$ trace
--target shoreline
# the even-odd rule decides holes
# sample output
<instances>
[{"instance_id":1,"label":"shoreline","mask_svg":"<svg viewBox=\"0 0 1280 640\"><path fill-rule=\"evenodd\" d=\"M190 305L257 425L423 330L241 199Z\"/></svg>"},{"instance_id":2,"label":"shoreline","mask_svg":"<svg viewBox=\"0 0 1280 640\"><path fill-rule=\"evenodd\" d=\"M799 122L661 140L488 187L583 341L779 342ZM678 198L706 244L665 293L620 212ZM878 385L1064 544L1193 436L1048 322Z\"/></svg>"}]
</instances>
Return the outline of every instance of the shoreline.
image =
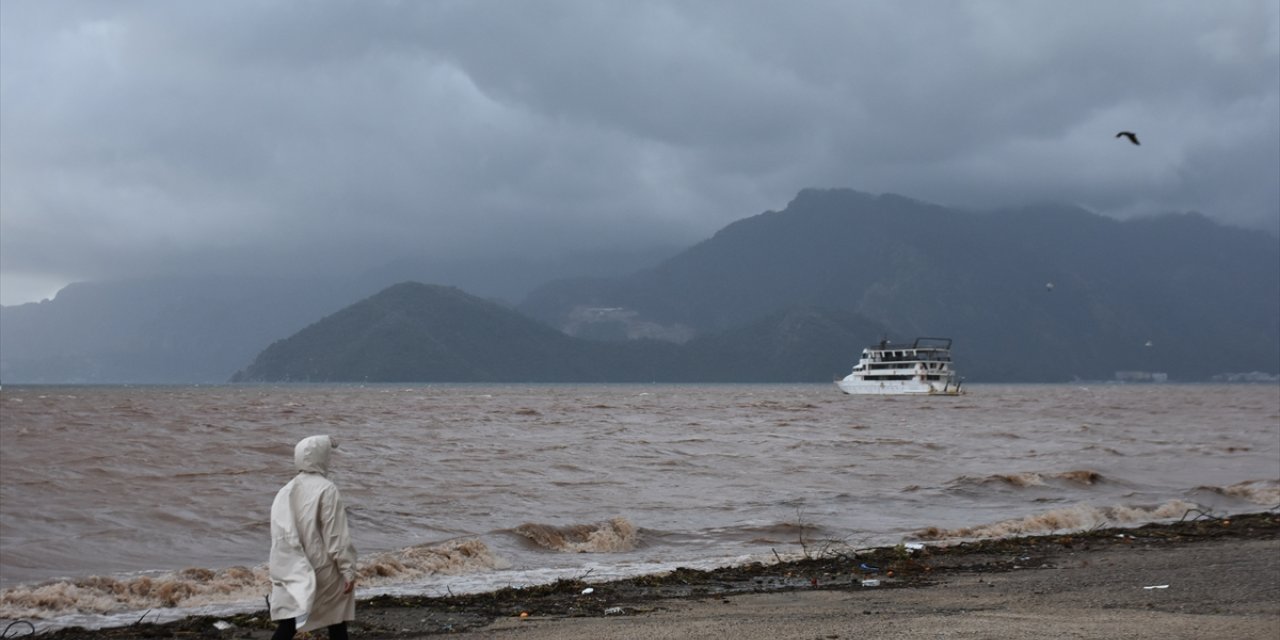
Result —
<instances>
[{"instance_id":1,"label":"shoreline","mask_svg":"<svg viewBox=\"0 0 1280 640\"><path fill-rule=\"evenodd\" d=\"M607 638L712 637L730 635L740 638L850 638L867 634L869 625L893 630L893 637L935 637L952 629L964 637L1011 637L1046 634L1045 624L1053 625L1053 634L1074 637L1191 637L1272 638L1280 636L1280 513L1273 511L1221 518L1207 517L1170 523L1072 533L986 540L912 550L904 546L822 553L801 560L727 567L707 571L680 569L664 574L595 583L578 579L525 588L446 597L373 597L358 601L356 621L350 624L353 637L400 639L445 635L462 638L518 637L528 639L579 637ZM268 639L274 627L262 611L223 618L201 617L92 630L65 628L38 634L50 639L111 638L122 640L188 637ZM21 624L5 637L23 637Z\"/></svg>"}]
</instances>

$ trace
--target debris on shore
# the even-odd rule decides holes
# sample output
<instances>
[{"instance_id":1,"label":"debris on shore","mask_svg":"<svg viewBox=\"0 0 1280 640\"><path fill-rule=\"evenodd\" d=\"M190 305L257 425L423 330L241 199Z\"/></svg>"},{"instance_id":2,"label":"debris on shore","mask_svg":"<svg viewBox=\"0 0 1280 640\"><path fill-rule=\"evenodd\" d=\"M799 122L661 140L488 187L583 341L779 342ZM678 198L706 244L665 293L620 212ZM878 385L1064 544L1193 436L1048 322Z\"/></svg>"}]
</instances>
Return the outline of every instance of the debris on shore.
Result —
<instances>
[{"instance_id":1,"label":"debris on shore","mask_svg":"<svg viewBox=\"0 0 1280 640\"><path fill-rule=\"evenodd\" d=\"M1221 518L1204 516L1168 523L1063 534L980 540L944 545L906 545L825 553L819 556L767 564L756 563L705 570L682 568L665 573L604 582L564 579L548 584L445 597L382 595L360 601L351 631L360 637L396 639L454 633L483 627L500 618L577 617L632 615L661 609L663 600L689 598L727 598L738 594L807 589L847 590L921 588L935 584L947 575L959 573L993 573L1048 568L1064 555L1127 547L1139 548L1188 544L1212 540L1280 539L1280 512L1266 512ZM267 638L275 627L264 610L235 616L186 618L161 624L141 622L125 627L90 630L70 627L39 635L52 640L108 639L129 640L172 638Z\"/></svg>"}]
</instances>

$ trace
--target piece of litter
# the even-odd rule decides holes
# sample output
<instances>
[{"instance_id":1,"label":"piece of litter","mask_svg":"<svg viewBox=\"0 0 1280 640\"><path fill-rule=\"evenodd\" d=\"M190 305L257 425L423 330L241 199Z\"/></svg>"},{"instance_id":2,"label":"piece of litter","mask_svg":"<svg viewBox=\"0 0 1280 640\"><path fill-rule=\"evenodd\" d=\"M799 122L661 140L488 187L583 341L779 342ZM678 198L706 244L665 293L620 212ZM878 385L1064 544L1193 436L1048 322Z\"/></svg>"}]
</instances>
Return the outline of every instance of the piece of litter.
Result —
<instances>
[{"instance_id":1,"label":"piece of litter","mask_svg":"<svg viewBox=\"0 0 1280 640\"><path fill-rule=\"evenodd\" d=\"M924 549L925 545L921 543L904 543L905 548L911 551L919 551Z\"/></svg>"},{"instance_id":2,"label":"piece of litter","mask_svg":"<svg viewBox=\"0 0 1280 640\"><path fill-rule=\"evenodd\" d=\"M617 615L625 613L622 607L615 606L605 609L603 613L606 615Z\"/></svg>"},{"instance_id":3,"label":"piece of litter","mask_svg":"<svg viewBox=\"0 0 1280 640\"><path fill-rule=\"evenodd\" d=\"M1165 585L1160 585L1144 586L1143 589L1145 590L1164 589L1168 589L1170 585L1164 584Z\"/></svg>"},{"instance_id":4,"label":"piece of litter","mask_svg":"<svg viewBox=\"0 0 1280 640\"><path fill-rule=\"evenodd\" d=\"M221 631L233 628L236 626L231 623L224 621L220 620L213 623L213 626L217 629Z\"/></svg>"},{"instance_id":5,"label":"piece of litter","mask_svg":"<svg viewBox=\"0 0 1280 640\"><path fill-rule=\"evenodd\" d=\"M880 585L880 581L877 579L869 579L861 581L861 586L866 587L877 587Z\"/></svg>"},{"instance_id":6,"label":"piece of litter","mask_svg":"<svg viewBox=\"0 0 1280 640\"><path fill-rule=\"evenodd\" d=\"M594 589L590 587L583 589L581 593L584 595L590 594L594 592Z\"/></svg>"}]
</instances>

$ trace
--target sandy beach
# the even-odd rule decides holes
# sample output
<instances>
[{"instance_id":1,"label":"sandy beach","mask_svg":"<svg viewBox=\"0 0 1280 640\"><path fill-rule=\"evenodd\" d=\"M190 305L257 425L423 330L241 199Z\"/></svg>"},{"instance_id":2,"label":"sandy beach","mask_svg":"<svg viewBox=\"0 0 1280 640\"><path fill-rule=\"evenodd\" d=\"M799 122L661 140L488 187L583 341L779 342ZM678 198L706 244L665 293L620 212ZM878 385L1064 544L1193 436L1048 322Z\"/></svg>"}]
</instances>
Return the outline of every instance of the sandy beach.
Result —
<instances>
[{"instance_id":1,"label":"sandy beach","mask_svg":"<svg viewBox=\"0 0 1280 640\"><path fill-rule=\"evenodd\" d=\"M577 638L631 639L696 638L772 639L905 638L1220 638L1273 640L1280 635L1280 513L1263 513L1224 519L1210 518L1130 529L1110 529L1078 534L1001 539L913 551L902 548L861 550L854 553L829 552L801 561L727 568L706 572L689 570L606 583L564 580L551 585L445 598L377 598L361 601L351 632L359 638L508 638L526 640ZM126 639L195 637L264 639L270 637L270 624L261 612L224 620L202 618L93 631L67 629L44 636L61 639L103 637Z\"/></svg>"},{"instance_id":2,"label":"sandy beach","mask_svg":"<svg viewBox=\"0 0 1280 640\"><path fill-rule=\"evenodd\" d=\"M456 637L549 640L556 638L670 639L681 638L1052 638L1280 638L1280 541L1217 542L1156 550L1114 550L1043 559L1046 565L992 574L959 571L924 589L809 590L654 602L629 617L501 619L488 627Z\"/></svg>"}]
</instances>

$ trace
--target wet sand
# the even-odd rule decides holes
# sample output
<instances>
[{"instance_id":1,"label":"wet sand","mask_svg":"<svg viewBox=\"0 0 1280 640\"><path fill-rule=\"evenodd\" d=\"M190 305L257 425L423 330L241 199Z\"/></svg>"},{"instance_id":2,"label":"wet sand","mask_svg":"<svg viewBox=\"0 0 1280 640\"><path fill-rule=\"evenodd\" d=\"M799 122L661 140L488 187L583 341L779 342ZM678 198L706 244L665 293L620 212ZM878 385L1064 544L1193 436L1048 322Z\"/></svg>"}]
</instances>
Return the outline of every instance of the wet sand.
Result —
<instances>
[{"instance_id":1,"label":"wet sand","mask_svg":"<svg viewBox=\"0 0 1280 640\"><path fill-rule=\"evenodd\" d=\"M1052 558L1050 565L992 574L960 571L926 588L881 590L813 590L656 602L625 618L502 619L485 628L455 637L542 640L565 638L659 639L666 638L1052 638L1252 638L1274 640L1280 636L1280 540L1239 543L1209 543L1180 549L1122 550L1080 554L1074 558ZM1168 584L1167 589L1144 589L1148 586Z\"/></svg>"},{"instance_id":2,"label":"wet sand","mask_svg":"<svg viewBox=\"0 0 1280 640\"><path fill-rule=\"evenodd\" d=\"M701 638L769 639L908 638L1217 638L1274 640L1280 636L1280 513L1263 513L1223 520L1209 518L1180 523L1066 535L1003 539L912 552L902 548L826 554L802 561L728 568L707 572L682 570L666 575L595 584L568 580L544 586L446 598L377 598L360 602L351 635L361 638L504 638L534 640L573 638L624 639ZM170 638L181 637L268 638L271 626L260 613L230 619L236 626L219 632L210 618L96 631L63 630L48 637Z\"/></svg>"}]
</instances>

